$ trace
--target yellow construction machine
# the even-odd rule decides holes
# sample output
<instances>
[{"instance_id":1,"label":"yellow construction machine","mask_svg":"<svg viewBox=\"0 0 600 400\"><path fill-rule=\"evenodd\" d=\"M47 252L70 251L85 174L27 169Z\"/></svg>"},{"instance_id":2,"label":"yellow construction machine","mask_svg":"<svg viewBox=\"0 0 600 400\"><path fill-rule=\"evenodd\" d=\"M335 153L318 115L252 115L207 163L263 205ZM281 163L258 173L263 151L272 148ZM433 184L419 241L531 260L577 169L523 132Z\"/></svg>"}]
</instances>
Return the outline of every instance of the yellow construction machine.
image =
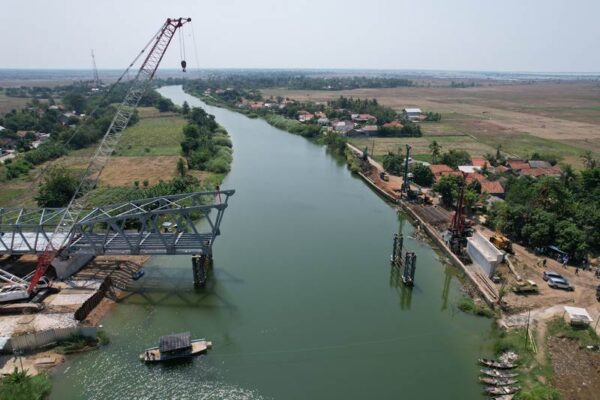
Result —
<instances>
[{"instance_id":1,"label":"yellow construction machine","mask_svg":"<svg viewBox=\"0 0 600 400\"><path fill-rule=\"evenodd\" d=\"M489 239L492 244L499 249L507 252L508 253L513 254L512 243L509 239L500 232L496 231L494 235Z\"/></svg>"}]
</instances>

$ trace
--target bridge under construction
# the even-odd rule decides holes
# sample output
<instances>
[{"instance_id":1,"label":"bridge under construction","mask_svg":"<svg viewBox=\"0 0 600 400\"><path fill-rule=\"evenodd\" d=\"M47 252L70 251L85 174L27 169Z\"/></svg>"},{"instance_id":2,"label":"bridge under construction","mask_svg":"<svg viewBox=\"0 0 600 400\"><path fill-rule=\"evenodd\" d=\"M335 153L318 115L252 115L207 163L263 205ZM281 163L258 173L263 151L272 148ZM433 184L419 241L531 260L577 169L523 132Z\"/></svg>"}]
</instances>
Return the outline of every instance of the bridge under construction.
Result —
<instances>
[{"instance_id":1,"label":"bridge under construction","mask_svg":"<svg viewBox=\"0 0 600 400\"><path fill-rule=\"evenodd\" d=\"M74 272L95 255L165 255L188 254L193 255L192 260L195 286L202 286L206 281L212 255L212 246L220 231L219 227L233 190L220 190L179 194L149 198L92 208L88 205L90 194L97 185L101 174L108 162L143 96L150 88L150 84L175 34L179 31L183 42L182 27L191 22L191 18L168 18L161 26L113 86L105 94L104 100L116 85L124 78L139 59L143 60L122 101L117 107L111 123L90 160L68 205L64 208L10 208L0 209L0 254L16 255L38 254L36 270L26 276L18 276L0 269L0 280L6 283L0 287L0 302L23 300L46 288L49 282L45 274L53 266L56 277L63 278ZM183 59L181 65L185 73L186 63ZM200 218L205 223L195 224Z\"/></svg>"}]
</instances>

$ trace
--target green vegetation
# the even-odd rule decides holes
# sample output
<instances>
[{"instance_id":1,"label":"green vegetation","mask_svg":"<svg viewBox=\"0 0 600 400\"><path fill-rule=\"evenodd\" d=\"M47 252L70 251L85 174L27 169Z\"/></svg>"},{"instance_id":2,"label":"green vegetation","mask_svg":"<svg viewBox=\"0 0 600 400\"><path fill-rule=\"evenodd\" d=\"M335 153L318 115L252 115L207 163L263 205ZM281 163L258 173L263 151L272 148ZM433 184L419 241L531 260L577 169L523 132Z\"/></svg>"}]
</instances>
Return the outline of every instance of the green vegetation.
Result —
<instances>
[{"instance_id":1,"label":"green vegetation","mask_svg":"<svg viewBox=\"0 0 600 400\"><path fill-rule=\"evenodd\" d=\"M62 207L67 206L69 202L75 193L78 185L78 180L72 172L68 171L65 167L59 166L54 166L48 170L40 187L36 200L40 207Z\"/></svg>"},{"instance_id":2,"label":"green vegetation","mask_svg":"<svg viewBox=\"0 0 600 400\"><path fill-rule=\"evenodd\" d=\"M314 124L304 124L294 119L289 118L281 115L269 113L264 115L263 117L267 122L275 127L304 137L311 138L317 137L321 132L321 126Z\"/></svg>"},{"instance_id":3,"label":"green vegetation","mask_svg":"<svg viewBox=\"0 0 600 400\"><path fill-rule=\"evenodd\" d=\"M0 380L0 399L21 400L41 400L47 397L51 390L51 385L49 377L45 374L33 376L28 375L26 371L19 371L15 368L13 372Z\"/></svg>"},{"instance_id":4,"label":"green vegetation","mask_svg":"<svg viewBox=\"0 0 600 400\"><path fill-rule=\"evenodd\" d=\"M71 354L93 349L97 348L99 344L101 344L99 339L80 335L72 335L69 339L62 341L58 342L55 351L61 354Z\"/></svg>"},{"instance_id":5,"label":"green vegetation","mask_svg":"<svg viewBox=\"0 0 600 400\"><path fill-rule=\"evenodd\" d=\"M424 165L419 163L420 164L415 164L412 168L411 172L413 173L413 180L417 185L428 187L432 185L434 181L434 175L430 168Z\"/></svg>"},{"instance_id":6,"label":"green vegetation","mask_svg":"<svg viewBox=\"0 0 600 400\"><path fill-rule=\"evenodd\" d=\"M573 257L583 259L589 252L596 253L600 252L600 168L596 167L576 173L571 169L565 169L561 177L543 177L536 179L528 177L510 177L506 184L506 201L494 204L490 212L489 222L492 227L501 230L514 240L539 248L550 245L556 245Z\"/></svg>"},{"instance_id":7,"label":"green vegetation","mask_svg":"<svg viewBox=\"0 0 600 400\"><path fill-rule=\"evenodd\" d=\"M191 82L187 81L167 80L167 84L185 83L198 91L202 92L208 88L233 88L246 87L256 89L260 89L276 87L284 87L290 89L329 90L343 90L363 88L389 88L414 86L415 82L403 78L354 76L350 77L322 76L312 76L308 72L300 75L296 72L280 71L280 72L251 71L243 74L235 73L226 73L216 74L206 79Z\"/></svg>"},{"instance_id":8,"label":"green vegetation","mask_svg":"<svg viewBox=\"0 0 600 400\"><path fill-rule=\"evenodd\" d=\"M124 133L117 148L117 155L122 156L146 156L179 155L181 151L180 143L183 141L184 137L182 130L186 123L185 119L179 116L166 116L159 118L145 118L135 125L127 128Z\"/></svg>"},{"instance_id":9,"label":"green vegetation","mask_svg":"<svg viewBox=\"0 0 600 400\"><path fill-rule=\"evenodd\" d=\"M519 366L518 370L519 374L519 379L522 389L514 398L518 400L559 400L561 397L559 391L551 387L549 383L552 379L554 373L550 363L549 359L545 359L543 365L536 360L535 354L532 350L531 344L527 338L525 329L515 329L509 331L503 330L499 331L494 344L494 348L496 355L509 351L512 351L519 355ZM537 345L545 345L543 342Z\"/></svg>"},{"instance_id":10,"label":"green vegetation","mask_svg":"<svg viewBox=\"0 0 600 400\"><path fill-rule=\"evenodd\" d=\"M203 170L221 174L229 172L232 159L232 146L225 130L219 126L214 120L214 116L206 113L202 108L193 108L188 115L188 125L183 128L184 139L181 143L182 154L186 157L188 166L191 169Z\"/></svg>"},{"instance_id":11,"label":"green vegetation","mask_svg":"<svg viewBox=\"0 0 600 400\"><path fill-rule=\"evenodd\" d=\"M563 338L567 338L576 341L581 346L587 346L600 345L600 338L590 326L582 327L574 327L570 325L562 318L556 318L549 322L547 326L549 335L554 337Z\"/></svg>"},{"instance_id":12,"label":"green vegetation","mask_svg":"<svg viewBox=\"0 0 600 400\"><path fill-rule=\"evenodd\" d=\"M199 179L187 174L185 177L177 177L167 181L160 181L151 187L146 180L140 188L139 182L134 182L133 186L125 187L100 187L91 192L87 204L90 207L129 201L146 198L163 196L198 191L202 189ZM221 179L220 175L217 176Z\"/></svg>"},{"instance_id":13,"label":"green vegetation","mask_svg":"<svg viewBox=\"0 0 600 400\"><path fill-rule=\"evenodd\" d=\"M461 311L472 314L489 318L494 318L496 315L495 311L482 301L475 302L471 297L465 295L460 299L458 303L458 307Z\"/></svg>"}]
</instances>

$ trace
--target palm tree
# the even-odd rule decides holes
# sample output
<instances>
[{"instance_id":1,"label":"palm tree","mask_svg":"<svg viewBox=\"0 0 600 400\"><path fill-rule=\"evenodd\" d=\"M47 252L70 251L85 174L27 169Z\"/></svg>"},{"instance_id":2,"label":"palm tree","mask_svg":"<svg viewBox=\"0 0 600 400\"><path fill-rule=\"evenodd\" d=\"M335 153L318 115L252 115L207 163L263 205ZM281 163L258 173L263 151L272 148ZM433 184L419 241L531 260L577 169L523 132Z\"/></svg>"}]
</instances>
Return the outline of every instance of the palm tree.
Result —
<instances>
[{"instance_id":1,"label":"palm tree","mask_svg":"<svg viewBox=\"0 0 600 400\"><path fill-rule=\"evenodd\" d=\"M441 146L436 142L438 141L434 140L430 143L429 147L431 154L432 163L435 164L440 156L441 154Z\"/></svg>"},{"instance_id":2,"label":"palm tree","mask_svg":"<svg viewBox=\"0 0 600 400\"><path fill-rule=\"evenodd\" d=\"M575 180L575 172L571 165L567 164L563 169L561 176L563 184L567 188L571 186L571 185Z\"/></svg>"}]
</instances>

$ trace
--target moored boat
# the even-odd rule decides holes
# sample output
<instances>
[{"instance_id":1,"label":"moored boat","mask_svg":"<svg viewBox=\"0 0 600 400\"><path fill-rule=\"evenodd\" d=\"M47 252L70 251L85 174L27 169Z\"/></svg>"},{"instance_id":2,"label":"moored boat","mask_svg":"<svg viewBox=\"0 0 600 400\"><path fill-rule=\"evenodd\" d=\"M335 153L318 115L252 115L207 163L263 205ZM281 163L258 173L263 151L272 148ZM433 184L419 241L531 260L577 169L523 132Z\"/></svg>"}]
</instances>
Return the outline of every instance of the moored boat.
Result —
<instances>
[{"instance_id":1,"label":"moored boat","mask_svg":"<svg viewBox=\"0 0 600 400\"><path fill-rule=\"evenodd\" d=\"M488 369L481 369L480 372L485 375L497 378L514 378L514 377L518 376L518 374L505 371L501 371L496 369L492 369L490 368Z\"/></svg>"},{"instance_id":2,"label":"moored boat","mask_svg":"<svg viewBox=\"0 0 600 400\"><path fill-rule=\"evenodd\" d=\"M202 339L198 339L192 340L189 332L183 333L162 336L159 340L159 346L146 349L140 356L140 360L149 363L163 362L172 360L192 357L205 352L212 347L212 342Z\"/></svg>"},{"instance_id":3,"label":"moored boat","mask_svg":"<svg viewBox=\"0 0 600 400\"><path fill-rule=\"evenodd\" d=\"M508 395L504 395L493 397L492 396L491 400L512 400L514 398L514 394L506 394Z\"/></svg>"},{"instance_id":4,"label":"moored boat","mask_svg":"<svg viewBox=\"0 0 600 400\"><path fill-rule=\"evenodd\" d=\"M518 380L514 379L506 378L499 378L485 377L481 377L479 378L480 382L491 385L500 386L514 385L514 384L518 383Z\"/></svg>"},{"instance_id":5,"label":"moored boat","mask_svg":"<svg viewBox=\"0 0 600 400\"><path fill-rule=\"evenodd\" d=\"M485 392L489 394L496 395L508 395L513 394L519 391L521 387L515 386L488 386L490 387L486 387Z\"/></svg>"},{"instance_id":6,"label":"moored boat","mask_svg":"<svg viewBox=\"0 0 600 400\"><path fill-rule=\"evenodd\" d=\"M485 365L493 368L504 369L511 369L516 367L517 365L513 363L507 362L500 362L495 360L482 358L482 359L477 360L483 365Z\"/></svg>"}]
</instances>

